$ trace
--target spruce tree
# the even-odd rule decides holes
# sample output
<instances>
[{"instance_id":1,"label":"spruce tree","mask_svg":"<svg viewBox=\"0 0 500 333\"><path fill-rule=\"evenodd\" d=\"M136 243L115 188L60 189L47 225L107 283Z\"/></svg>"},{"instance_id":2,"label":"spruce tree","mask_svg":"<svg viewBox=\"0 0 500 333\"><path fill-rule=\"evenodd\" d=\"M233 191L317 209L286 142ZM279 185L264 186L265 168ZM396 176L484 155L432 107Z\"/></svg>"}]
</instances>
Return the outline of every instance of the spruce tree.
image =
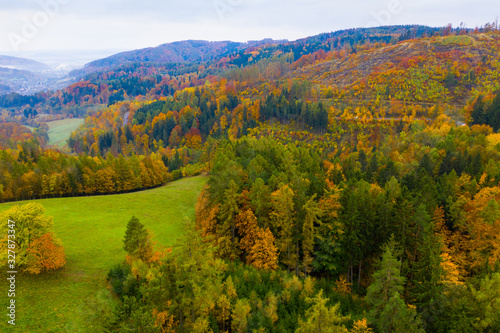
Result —
<instances>
[{"instance_id":1,"label":"spruce tree","mask_svg":"<svg viewBox=\"0 0 500 333\"><path fill-rule=\"evenodd\" d=\"M412 277L410 293L418 308L419 312L426 324L428 329L432 329L435 322L437 322L439 314L437 312L440 307L441 299L443 292L443 275L441 251L442 251L442 244L439 238L434 234L435 224L430 218L426 211L425 206L422 204L417 207L415 215L418 223L421 223L421 238L417 247L417 256L412 268Z\"/></svg>"},{"instance_id":2,"label":"spruce tree","mask_svg":"<svg viewBox=\"0 0 500 333\"><path fill-rule=\"evenodd\" d=\"M350 316L343 316L340 312L340 302L330 308L327 304L329 299L323 297L323 290L321 290L315 297L307 299L307 302L312 304L305 314L305 320L299 319L299 324L296 333L311 333L315 332L334 333L347 333L348 331L344 324L350 321Z\"/></svg>"},{"instance_id":3,"label":"spruce tree","mask_svg":"<svg viewBox=\"0 0 500 333\"><path fill-rule=\"evenodd\" d=\"M397 291L394 294L385 305L378 321L377 327L380 332L388 332L421 333L425 332L422 327L422 323L414 307L408 307Z\"/></svg>"},{"instance_id":4,"label":"spruce tree","mask_svg":"<svg viewBox=\"0 0 500 333\"><path fill-rule=\"evenodd\" d=\"M134 216L128 222L124 240L124 248L126 252L130 255L135 256L140 254L147 247L149 240L149 234L147 230L142 223L140 223L139 219Z\"/></svg>"},{"instance_id":5,"label":"spruce tree","mask_svg":"<svg viewBox=\"0 0 500 333\"><path fill-rule=\"evenodd\" d=\"M401 263L396 257L395 253L396 251L394 242L390 242L388 245L384 246L384 251L380 265L380 267L373 275L374 282L368 287L367 292L366 300L372 307L370 314L373 319L378 319L384 308L391 298L396 294L400 295L403 291L406 278L400 275Z\"/></svg>"},{"instance_id":6,"label":"spruce tree","mask_svg":"<svg viewBox=\"0 0 500 333\"><path fill-rule=\"evenodd\" d=\"M396 242L391 237L391 241L385 246L380 268L374 273L373 278L374 282L368 287L367 292L366 301L372 308L369 314L371 323L376 325L380 332L425 332L421 329L422 324L414 308L407 307L400 295L403 291L406 279L400 274L401 263L397 258Z\"/></svg>"}]
</instances>

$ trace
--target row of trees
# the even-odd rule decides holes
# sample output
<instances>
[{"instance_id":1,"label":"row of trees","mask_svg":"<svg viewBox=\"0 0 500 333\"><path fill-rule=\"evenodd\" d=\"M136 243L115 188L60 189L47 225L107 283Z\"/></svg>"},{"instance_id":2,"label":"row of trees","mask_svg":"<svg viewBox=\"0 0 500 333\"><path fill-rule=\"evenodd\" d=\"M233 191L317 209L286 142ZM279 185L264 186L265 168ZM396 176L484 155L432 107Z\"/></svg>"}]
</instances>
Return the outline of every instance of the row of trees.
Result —
<instances>
[{"instance_id":1,"label":"row of trees","mask_svg":"<svg viewBox=\"0 0 500 333\"><path fill-rule=\"evenodd\" d=\"M156 154L146 155L133 155L129 157L108 155L107 158L82 155L78 156L70 156L57 151L41 149L35 141L23 143L19 150L0 150L0 201L8 201L69 196L103 194L119 193L155 187L163 184L174 177L168 171L161 156Z\"/></svg>"}]
</instances>

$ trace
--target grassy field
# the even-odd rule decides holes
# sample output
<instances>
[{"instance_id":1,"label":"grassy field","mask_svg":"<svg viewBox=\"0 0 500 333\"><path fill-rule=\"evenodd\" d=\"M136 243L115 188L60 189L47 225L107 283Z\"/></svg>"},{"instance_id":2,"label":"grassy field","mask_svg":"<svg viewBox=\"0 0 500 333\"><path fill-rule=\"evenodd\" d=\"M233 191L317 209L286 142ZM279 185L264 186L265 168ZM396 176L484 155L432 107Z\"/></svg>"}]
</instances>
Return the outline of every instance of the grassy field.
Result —
<instances>
[{"instance_id":1,"label":"grassy field","mask_svg":"<svg viewBox=\"0 0 500 333\"><path fill-rule=\"evenodd\" d=\"M48 145L54 145L62 149L66 144L67 139L69 138L71 133L84 123L84 119L76 118L71 119L66 119L48 122L46 123L49 127L48 136L49 134L49 140Z\"/></svg>"},{"instance_id":2,"label":"grassy field","mask_svg":"<svg viewBox=\"0 0 500 333\"><path fill-rule=\"evenodd\" d=\"M117 195L36 200L46 208L46 215L53 216L56 235L62 240L66 254L67 264L62 270L35 276L17 274L17 304L16 327L19 332L86 332L84 313L87 300L107 287L105 279L110 268L124 259L125 255L122 241L128 220L134 215L155 235L155 239L162 245L170 246L182 232L183 219L193 219L196 200L206 180L201 176L177 181L160 188L134 193ZM6 333L8 325L6 313L8 284L4 281L1 285L2 302L0 308L4 309L0 331ZM0 211L22 202L0 204ZM5 272L1 273L0 278L5 281Z\"/></svg>"},{"instance_id":3,"label":"grassy field","mask_svg":"<svg viewBox=\"0 0 500 333\"><path fill-rule=\"evenodd\" d=\"M35 129L35 127L31 127L31 126L24 125L24 127L28 128L32 133Z\"/></svg>"}]
</instances>

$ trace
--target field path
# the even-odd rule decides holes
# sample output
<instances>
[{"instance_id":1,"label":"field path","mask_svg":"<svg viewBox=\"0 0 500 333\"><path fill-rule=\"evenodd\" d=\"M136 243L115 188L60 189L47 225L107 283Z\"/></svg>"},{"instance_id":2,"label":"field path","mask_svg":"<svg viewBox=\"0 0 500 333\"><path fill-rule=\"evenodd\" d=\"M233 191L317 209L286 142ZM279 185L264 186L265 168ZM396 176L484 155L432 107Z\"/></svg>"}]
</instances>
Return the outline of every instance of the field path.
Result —
<instances>
[{"instance_id":1,"label":"field path","mask_svg":"<svg viewBox=\"0 0 500 333\"><path fill-rule=\"evenodd\" d=\"M128 110L124 115L123 123L123 127L125 127L127 125L128 121L128 117L130 113Z\"/></svg>"}]
</instances>

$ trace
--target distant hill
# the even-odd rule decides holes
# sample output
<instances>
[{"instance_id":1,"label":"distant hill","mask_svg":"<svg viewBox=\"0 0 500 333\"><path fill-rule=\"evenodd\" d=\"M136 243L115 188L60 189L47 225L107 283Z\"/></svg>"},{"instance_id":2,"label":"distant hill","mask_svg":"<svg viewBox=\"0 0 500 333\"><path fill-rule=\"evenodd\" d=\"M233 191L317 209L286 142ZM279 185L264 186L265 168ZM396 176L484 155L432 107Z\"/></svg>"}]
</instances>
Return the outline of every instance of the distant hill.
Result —
<instances>
[{"instance_id":1,"label":"distant hill","mask_svg":"<svg viewBox=\"0 0 500 333\"><path fill-rule=\"evenodd\" d=\"M62 75L60 70L54 69L43 63L34 60L23 58L0 55L0 95L15 93L26 95L34 94L41 91L50 90L61 89L74 82Z\"/></svg>"},{"instance_id":2,"label":"distant hill","mask_svg":"<svg viewBox=\"0 0 500 333\"><path fill-rule=\"evenodd\" d=\"M82 78L91 73L103 71L134 63L149 64L155 66L167 63L193 63L202 62L210 64L216 63L221 59L230 55L230 59L226 59L227 65L244 66L264 58L272 58L277 53L284 53L293 52L295 61L302 56L321 50L329 51L333 48L339 48L347 45L352 46L369 43L398 41L432 35L439 32L442 28L437 28L415 25L406 25L404 26L388 26L382 27L349 29L326 33L299 39L295 41L266 39L258 41L250 41L243 43L228 41L213 42L196 40L189 40L163 44L159 46L123 52L106 58L93 61L87 64L81 69L70 72L69 77ZM256 48L260 51L257 56L247 51Z\"/></svg>"},{"instance_id":3,"label":"distant hill","mask_svg":"<svg viewBox=\"0 0 500 333\"><path fill-rule=\"evenodd\" d=\"M0 67L0 95L15 92L26 94L35 92L37 90L36 87L40 85L45 81L41 73L33 72L5 67Z\"/></svg>"},{"instance_id":4,"label":"distant hill","mask_svg":"<svg viewBox=\"0 0 500 333\"><path fill-rule=\"evenodd\" d=\"M0 67L12 69L21 70L40 73L45 71L49 71L51 68L47 65L40 62L28 59L8 56L0 55Z\"/></svg>"},{"instance_id":5,"label":"distant hill","mask_svg":"<svg viewBox=\"0 0 500 333\"><path fill-rule=\"evenodd\" d=\"M500 37L496 35L479 33L466 35L442 36L404 40L397 43L375 48L361 47L344 54L338 53L327 59L306 59L291 72L286 74L283 78L306 80L325 88L324 95L328 99L341 99L356 104L363 100L373 101L396 100L410 102L420 105L429 105L435 103L449 103L458 107L464 107L468 100L481 92L486 93L497 84L497 76L500 69L497 59Z\"/></svg>"},{"instance_id":6,"label":"distant hill","mask_svg":"<svg viewBox=\"0 0 500 333\"><path fill-rule=\"evenodd\" d=\"M79 77L95 71L121 66L130 63L143 62L159 63L206 62L230 53L238 52L247 48L267 44L281 44L289 41L283 40L277 41L270 39L265 39L260 41L250 41L246 43L242 43L229 41L222 41L214 42L195 40L180 41L171 43L163 44L159 46L123 52L109 57L88 63L83 69L71 72L70 76Z\"/></svg>"},{"instance_id":7,"label":"distant hill","mask_svg":"<svg viewBox=\"0 0 500 333\"><path fill-rule=\"evenodd\" d=\"M215 42L194 40L180 41L142 49L123 52L88 63L82 68L71 72L65 77L47 77L48 73L43 77L22 73L13 74L14 72L0 74L0 94L15 92L23 94L30 94L44 90L64 88L77 81L87 81L99 87L103 84L108 84L110 91L115 91L113 96L96 100L111 103L141 95L169 95L178 88L159 86L163 75L175 77L189 73L197 73L202 68L198 75L198 79L205 83L205 77L222 75L234 79L238 69L255 64L265 65L266 61L274 61L279 58L286 62L295 62L304 57L319 52L323 54L335 51L339 51L356 54L371 45L384 44L395 45L402 41L442 35L445 28L409 25L368 28L356 28L324 33L293 41L268 39L244 42L220 41ZM65 103L76 102L74 95L85 95L78 88L76 92L70 89L64 99ZM454 29L448 33L458 34L466 31L457 31L463 29ZM19 80L19 77L33 77L33 81ZM235 69L235 73L226 74L228 70ZM92 92L94 99L100 92Z\"/></svg>"}]
</instances>

